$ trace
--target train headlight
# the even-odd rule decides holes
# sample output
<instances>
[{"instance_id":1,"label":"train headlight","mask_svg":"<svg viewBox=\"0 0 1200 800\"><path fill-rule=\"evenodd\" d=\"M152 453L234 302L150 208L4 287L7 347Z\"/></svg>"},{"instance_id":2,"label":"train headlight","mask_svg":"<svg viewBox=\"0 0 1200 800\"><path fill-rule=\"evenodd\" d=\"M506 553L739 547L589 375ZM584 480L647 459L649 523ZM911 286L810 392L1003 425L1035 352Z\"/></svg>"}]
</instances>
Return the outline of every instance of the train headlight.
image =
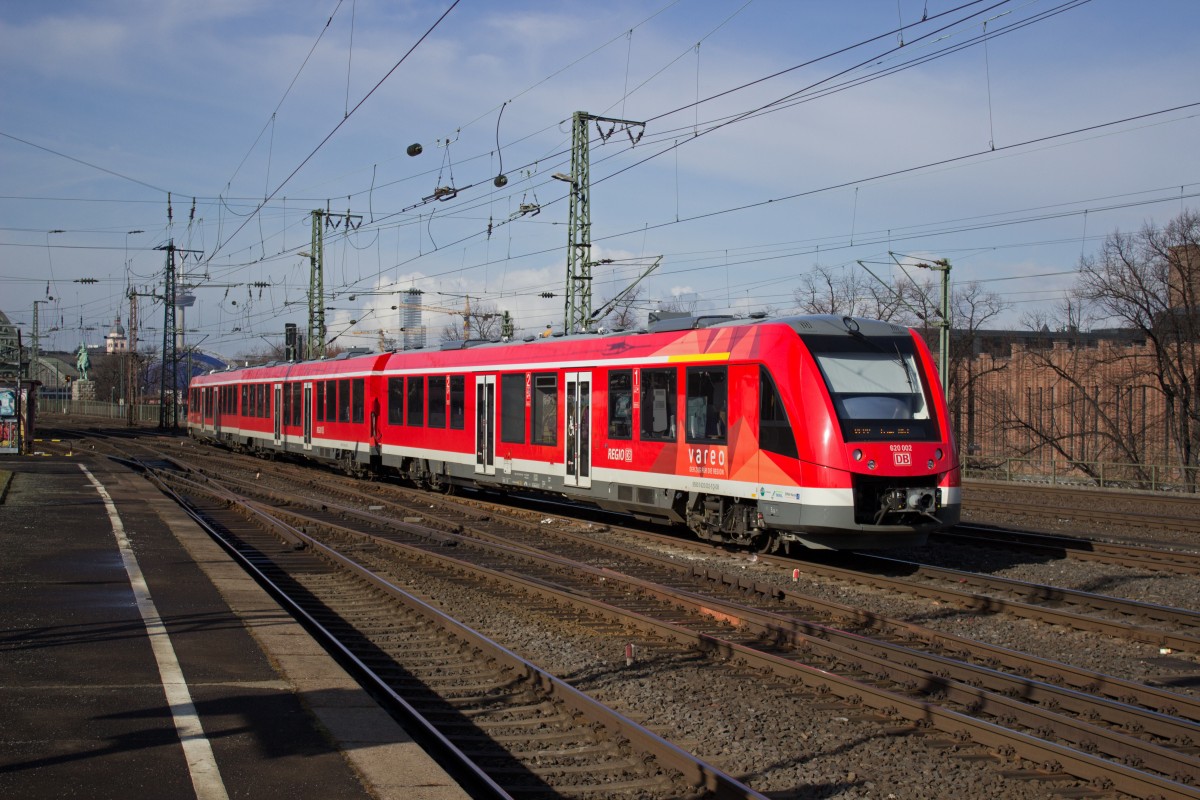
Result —
<instances>
[{"instance_id":1,"label":"train headlight","mask_svg":"<svg viewBox=\"0 0 1200 800\"><path fill-rule=\"evenodd\" d=\"M935 450L935 460L941 460L943 456L943 451L939 448Z\"/></svg>"},{"instance_id":2,"label":"train headlight","mask_svg":"<svg viewBox=\"0 0 1200 800\"><path fill-rule=\"evenodd\" d=\"M861 461L863 457L863 452L859 449L855 449L852 454L854 461Z\"/></svg>"},{"instance_id":3,"label":"train headlight","mask_svg":"<svg viewBox=\"0 0 1200 800\"><path fill-rule=\"evenodd\" d=\"M873 470L876 468L876 462L873 458L867 462L868 469Z\"/></svg>"}]
</instances>

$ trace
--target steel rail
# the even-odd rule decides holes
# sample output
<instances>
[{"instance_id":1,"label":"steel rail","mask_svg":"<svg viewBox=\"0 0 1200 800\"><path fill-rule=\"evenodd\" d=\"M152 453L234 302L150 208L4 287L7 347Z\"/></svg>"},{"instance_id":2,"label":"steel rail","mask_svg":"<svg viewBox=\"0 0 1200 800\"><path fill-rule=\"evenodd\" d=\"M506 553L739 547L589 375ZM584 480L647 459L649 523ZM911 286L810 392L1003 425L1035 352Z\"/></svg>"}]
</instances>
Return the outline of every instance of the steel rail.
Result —
<instances>
[{"instance_id":1,"label":"steel rail","mask_svg":"<svg viewBox=\"0 0 1200 800\"><path fill-rule=\"evenodd\" d=\"M1200 722L1200 700L1149 686L912 624L878 617L846 605L805 595L768 581L760 581L636 549L598 540L592 536L531 525L524 520L492 510L485 512L472 505L422 493L422 524L414 527L358 508L292 495L285 502L318 507L340 515L358 518L372 524L387 524L445 543L446 537L426 532L431 525L446 533L461 533L512 547L543 553L547 535L602 553L649 564L689 580L699 580L757 594L767 602L784 600L811 613L815 611L841 625L875 630L883 634L934 647L975 659L977 663L1005 668L1018 675L1030 676L1045 683L1066 686L1127 705L1135 705L1172 716ZM538 546L516 544L509 536L489 530L483 523L493 528L497 522L537 529ZM321 489L368 505L385 500L379 494L324 482ZM709 545L639 531L631 533L648 538L698 552L712 552ZM468 518L444 525L427 513L431 501ZM256 483L223 477L222 481L248 492L276 496ZM795 561L766 556L764 562L791 569Z\"/></svg>"},{"instance_id":2,"label":"steel rail","mask_svg":"<svg viewBox=\"0 0 1200 800\"><path fill-rule=\"evenodd\" d=\"M799 632L796 619L669 590L651 583L557 557L489 543L469 542L472 546L523 559L538 559L557 568L590 574L596 580L638 588L676 606L683 601L694 613L731 624L747 625L776 644L785 638L805 647L840 651L842 657L857 660L859 668L877 673L901 671L914 686L923 685L952 699L967 711L955 711L771 653L610 604L544 578L518 576L512 572L464 562L460 557L416 547L291 510L271 509L271 513L372 540L460 572L466 569L500 583L522 585L525 591L638 628L653 635L727 657L741 657L748 666L802 681L805 685L844 698L857 698L878 712L891 713L902 707L904 717L914 723L937 719L939 730L960 736L965 729L974 741L1012 749L1022 757L1043 764L1058 762L1073 775L1089 780L1101 779L1126 792L1142 797L1200 798L1200 791L1174 780L1171 776L1192 774L1197 766L1195 758L1082 722L956 681L943 679L884 658L871 658L847 646L836 647L818 637ZM1157 775L974 717L981 713L1017 719L1031 730L1052 731L1080 747L1102 749L1112 758L1128 760L1158 771ZM388 519L376 516L376 524L390 524ZM1054 687L1038 687L1038 691L1051 693ZM256 501L250 501L250 506L265 511Z\"/></svg>"},{"instance_id":3,"label":"steel rail","mask_svg":"<svg viewBox=\"0 0 1200 800\"><path fill-rule=\"evenodd\" d=\"M407 607L428 618L437 626L452 633L492 659L582 716L627 739L632 746L652 755L665 767L677 770L690 784L716 800L767 800L764 796L756 792L721 770L705 762L590 697L537 666L431 606L278 517L274 510L237 496L223 487L217 487L216 495L225 503L231 498L234 510L254 517L262 524L269 526L287 541L301 544L382 591ZM438 741L460 750L414 707L387 687L388 697L393 697L435 734ZM339 642L336 647L375 682L387 683ZM196 490L210 491L211 482L199 483L176 475L169 478L189 482ZM302 614L327 636L333 636L317 621L301 609ZM299 607L290 601L289 608Z\"/></svg>"},{"instance_id":4,"label":"steel rail","mask_svg":"<svg viewBox=\"0 0 1200 800\"><path fill-rule=\"evenodd\" d=\"M1002 548L1043 554L1048 556L1093 561L1137 569L1148 569L1186 575L1200 575L1200 553L1184 551L1155 549L1142 546L1120 544L1062 535L1040 533L978 524L960 523L954 527L931 535L931 539L965 544L980 547Z\"/></svg>"},{"instance_id":5,"label":"steel rail","mask_svg":"<svg viewBox=\"0 0 1200 800\"><path fill-rule=\"evenodd\" d=\"M1101 633L1173 649L1200 652L1200 637L1189 632L1177 633L1167 630L1148 628L1053 607L1058 604L1094 612L1114 614L1151 621L1159 625L1179 627L1189 631L1200 631L1200 613L1186 610L1074 590L1039 585L1027 582L920 564L886 556L854 553L855 562L876 566L873 572L806 561L806 569L907 592L938 597L980 613L1006 612L1021 617L1045 620L1077 629ZM942 586L935 587L917 583L916 578L957 587L969 587L981 592L1005 592L1020 599L1011 601L989 594L980 594ZM889 577L897 573L905 575L906 580Z\"/></svg>"}]
</instances>

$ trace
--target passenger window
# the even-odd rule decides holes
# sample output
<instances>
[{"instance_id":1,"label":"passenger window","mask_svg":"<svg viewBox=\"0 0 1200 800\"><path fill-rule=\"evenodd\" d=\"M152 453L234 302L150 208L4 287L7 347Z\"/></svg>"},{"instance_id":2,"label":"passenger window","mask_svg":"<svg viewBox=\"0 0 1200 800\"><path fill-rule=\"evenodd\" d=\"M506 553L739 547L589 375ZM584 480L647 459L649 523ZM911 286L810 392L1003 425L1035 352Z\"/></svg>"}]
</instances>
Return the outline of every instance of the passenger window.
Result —
<instances>
[{"instance_id":1,"label":"passenger window","mask_svg":"<svg viewBox=\"0 0 1200 800\"><path fill-rule=\"evenodd\" d=\"M526 440L525 421L525 402L526 374L521 373L501 375L501 442L524 444Z\"/></svg>"},{"instance_id":2,"label":"passenger window","mask_svg":"<svg viewBox=\"0 0 1200 800\"><path fill-rule=\"evenodd\" d=\"M425 383L424 377L409 377L407 381L407 425L414 427L422 427L424 423L425 399L424 395Z\"/></svg>"},{"instance_id":3,"label":"passenger window","mask_svg":"<svg viewBox=\"0 0 1200 800\"><path fill-rule=\"evenodd\" d=\"M324 402L324 382L314 382L314 401L315 407L314 412L316 421L321 422L325 421Z\"/></svg>"},{"instance_id":4,"label":"passenger window","mask_svg":"<svg viewBox=\"0 0 1200 800\"><path fill-rule=\"evenodd\" d=\"M450 428L462 431L465 427L465 376L459 375L450 377Z\"/></svg>"},{"instance_id":5,"label":"passenger window","mask_svg":"<svg viewBox=\"0 0 1200 800\"><path fill-rule=\"evenodd\" d=\"M687 442L723 444L727 441L728 407L727 367L689 367L687 371L687 394L686 403L687 423Z\"/></svg>"},{"instance_id":6,"label":"passenger window","mask_svg":"<svg viewBox=\"0 0 1200 800\"><path fill-rule=\"evenodd\" d=\"M608 378L608 435L610 439L631 439L633 430L632 407L632 370L610 371Z\"/></svg>"},{"instance_id":7,"label":"passenger window","mask_svg":"<svg viewBox=\"0 0 1200 800\"><path fill-rule=\"evenodd\" d=\"M677 392L677 369L642 369L640 375L641 380L640 399L641 438L645 440L672 441L676 439Z\"/></svg>"},{"instance_id":8,"label":"passenger window","mask_svg":"<svg viewBox=\"0 0 1200 800\"><path fill-rule=\"evenodd\" d=\"M403 425L404 379L400 377L392 377L387 380L388 394L388 405L387 420L389 425Z\"/></svg>"},{"instance_id":9,"label":"passenger window","mask_svg":"<svg viewBox=\"0 0 1200 800\"><path fill-rule=\"evenodd\" d=\"M337 398L337 381L333 380L328 380L325 385L326 396L325 400L326 410L326 420L333 423L336 419Z\"/></svg>"},{"instance_id":10,"label":"passenger window","mask_svg":"<svg viewBox=\"0 0 1200 800\"><path fill-rule=\"evenodd\" d=\"M338 380L338 422L350 422L350 417L351 398L350 391L350 382L348 379Z\"/></svg>"},{"instance_id":11,"label":"passenger window","mask_svg":"<svg viewBox=\"0 0 1200 800\"><path fill-rule=\"evenodd\" d=\"M759 437L761 449L792 458L798 458L796 442L784 405L770 374L765 367L760 367L760 383L759 387L760 401L760 433Z\"/></svg>"},{"instance_id":12,"label":"passenger window","mask_svg":"<svg viewBox=\"0 0 1200 800\"><path fill-rule=\"evenodd\" d=\"M557 375L550 373L532 375L532 434L531 439L534 444L548 445L552 446L557 444L557 412L558 402Z\"/></svg>"},{"instance_id":13,"label":"passenger window","mask_svg":"<svg viewBox=\"0 0 1200 800\"><path fill-rule=\"evenodd\" d=\"M432 428L445 428L446 424L446 377L431 377L428 379L429 387L428 410L428 426Z\"/></svg>"},{"instance_id":14,"label":"passenger window","mask_svg":"<svg viewBox=\"0 0 1200 800\"><path fill-rule=\"evenodd\" d=\"M355 424L364 422L365 388L365 379L362 378L352 379L352 420Z\"/></svg>"}]
</instances>

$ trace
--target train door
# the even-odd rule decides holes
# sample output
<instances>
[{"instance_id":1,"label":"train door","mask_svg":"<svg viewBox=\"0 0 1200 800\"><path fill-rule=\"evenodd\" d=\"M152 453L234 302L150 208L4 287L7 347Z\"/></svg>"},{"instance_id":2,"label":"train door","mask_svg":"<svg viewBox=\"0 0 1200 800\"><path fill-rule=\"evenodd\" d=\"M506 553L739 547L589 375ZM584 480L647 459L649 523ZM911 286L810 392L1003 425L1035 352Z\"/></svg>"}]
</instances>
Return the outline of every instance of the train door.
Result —
<instances>
[{"instance_id":1,"label":"train door","mask_svg":"<svg viewBox=\"0 0 1200 800\"><path fill-rule=\"evenodd\" d=\"M475 470L476 474L495 475L494 455L495 451L495 397L496 375L478 375L476 379L476 461Z\"/></svg>"},{"instance_id":2,"label":"train door","mask_svg":"<svg viewBox=\"0 0 1200 800\"><path fill-rule=\"evenodd\" d=\"M222 415L222 401L226 395L228 390L224 387L218 387L214 389L213 418L213 432L218 435L221 433Z\"/></svg>"},{"instance_id":3,"label":"train door","mask_svg":"<svg viewBox=\"0 0 1200 800\"><path fill-rule=\"evenodd\" d=\"M275 382L273 390L274 400L272 409L272 413L274 424L274 445L280 445L282 441L282 412L283 384Z\"/></svg>"},{"instance_id":4,"label":"train door","mask_svg":"<svg viewBox=\"0 0 1200 800\"><path fill-rule=\"evenodd\" d=\"M303 450L312 450L312 412L313 384L310 380L303 384L302 414L303 424Z\"/></svg>"},{"instance_id":5,"label":"train door","mask_svg":"<svg viewBox=\"0 0 1200 800\"><path fill-rule=\"evenodd\" d=\"M586 372L568 372L565 374L566 390L565 453L565 485L583 488L591 487L590 462L590 434L591 374Z\"/></svg>"}]
</instances>

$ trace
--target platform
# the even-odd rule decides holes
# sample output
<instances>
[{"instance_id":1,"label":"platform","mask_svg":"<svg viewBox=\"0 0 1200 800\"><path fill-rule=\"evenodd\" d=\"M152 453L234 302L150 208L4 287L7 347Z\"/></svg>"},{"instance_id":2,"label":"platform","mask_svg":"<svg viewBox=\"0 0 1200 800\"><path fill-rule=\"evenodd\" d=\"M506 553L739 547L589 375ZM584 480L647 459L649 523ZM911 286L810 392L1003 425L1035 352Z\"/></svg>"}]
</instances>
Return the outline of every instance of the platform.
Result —
<instances>
[{"instance_id":1,"label":"platform","mask_svg":"<svg viewBox=\"0 0 1200 800\"><path fill-rule=\"evenodd\" d=\"M445 800L467 797L391 717L381 710L331 657L176 506L139 475L105 458L77 453L71 456L0 456L0 738L0 797L179 798L380 798L384 800Z\"/></svg>"}]
</instances>

